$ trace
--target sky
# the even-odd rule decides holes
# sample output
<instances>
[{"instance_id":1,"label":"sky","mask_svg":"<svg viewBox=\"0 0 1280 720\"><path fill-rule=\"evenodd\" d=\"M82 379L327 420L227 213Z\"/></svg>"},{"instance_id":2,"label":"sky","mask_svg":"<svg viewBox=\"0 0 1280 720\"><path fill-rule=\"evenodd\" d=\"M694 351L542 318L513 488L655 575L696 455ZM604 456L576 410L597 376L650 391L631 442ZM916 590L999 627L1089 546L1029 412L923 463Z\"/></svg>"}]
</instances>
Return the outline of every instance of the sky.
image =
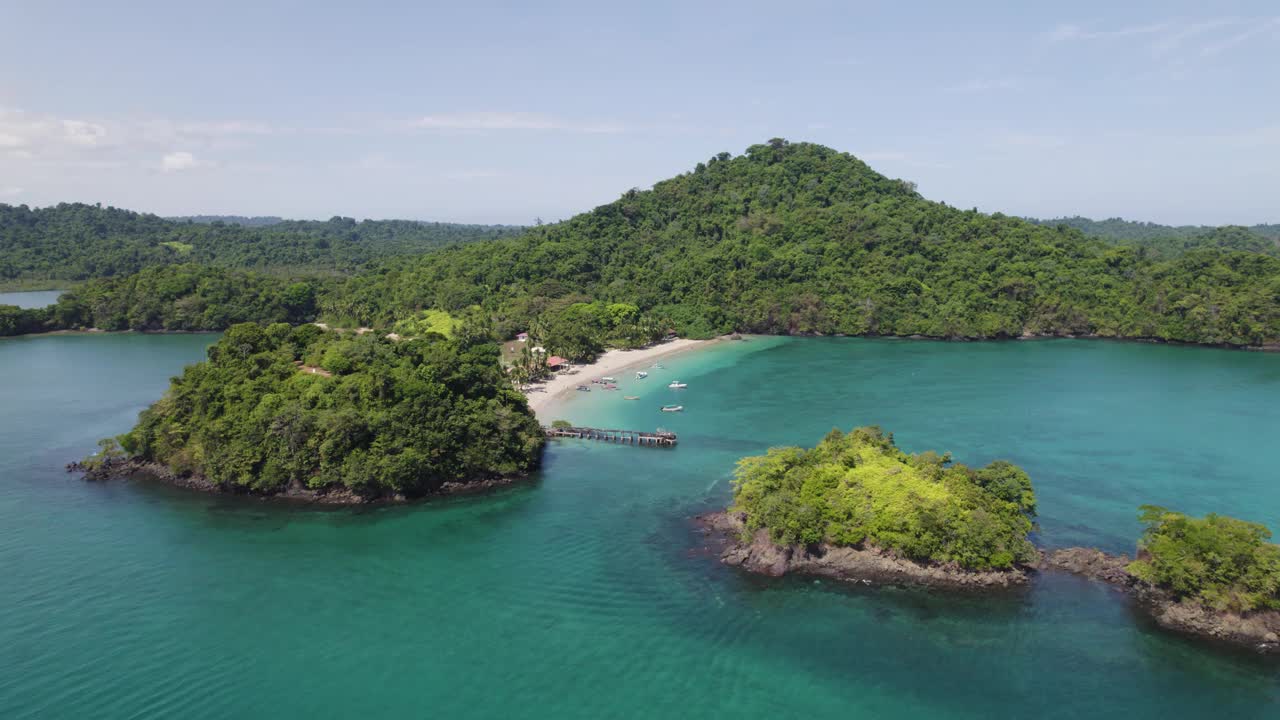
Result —
<instances>
[{"instance_id":1,"label":"sky","mask_svg":"<svg viewBox=\"0 0 1280 720\"><path fill-rule=\"evenodd\" d=\"M737 153L773 137L816 142L856 155L884 174L916 181L923 196L964 208L1042 217L1079 215L1189 224L1280 222L1280 2L803 2L424 2L245 2L0 0L0 202L40 206L79 200L167 215L220 214L413 219L517 224L563 219L690 169L719 152Z\"/></svg>"}]
</instances>

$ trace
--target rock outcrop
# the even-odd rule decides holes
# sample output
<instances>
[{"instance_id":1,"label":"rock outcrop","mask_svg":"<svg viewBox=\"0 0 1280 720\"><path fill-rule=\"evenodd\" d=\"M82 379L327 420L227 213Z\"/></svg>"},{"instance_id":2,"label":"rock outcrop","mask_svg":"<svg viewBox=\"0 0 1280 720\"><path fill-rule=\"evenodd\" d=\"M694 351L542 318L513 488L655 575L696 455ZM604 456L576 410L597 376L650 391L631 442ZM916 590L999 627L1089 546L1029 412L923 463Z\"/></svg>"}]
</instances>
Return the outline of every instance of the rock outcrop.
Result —
<instances>
[{"instance_id":1,"label":"rock outcrop","mask_svg":"<svg viewBox=\"0 0 1280 720\"><path fill-rule=\"evenodd\" d=\"M745 519L741 514L717 512L699 516L696 520L707 535L724 544L719 556L722 562L751 572L774 576L791 573L823 576L870 585L878 584L970 589L1007 588L1025 584L1028 579L1028 569L1002 571L973 571L947 564L924 564L902 558L876 547L844 547L823 543L812 546L779 546L771 540L766 530L758 530L744 543Z\"/></svg>"}]
</instances>

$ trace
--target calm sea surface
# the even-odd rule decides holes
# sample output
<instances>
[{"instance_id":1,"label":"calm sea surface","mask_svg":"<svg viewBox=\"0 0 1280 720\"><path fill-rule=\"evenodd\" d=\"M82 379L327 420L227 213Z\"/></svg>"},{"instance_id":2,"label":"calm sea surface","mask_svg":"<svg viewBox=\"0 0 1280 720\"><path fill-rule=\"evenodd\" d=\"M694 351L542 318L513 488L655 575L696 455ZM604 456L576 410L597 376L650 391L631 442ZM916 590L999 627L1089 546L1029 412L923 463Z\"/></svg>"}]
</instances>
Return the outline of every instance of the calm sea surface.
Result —
<instances>
[{"instance_id":1,"label":"calm sea surface","mask_svg":"<svg viewBox=\"0 0 1280 720\"><path fill-rule=\"evenodd\" d=\"M62 472L62 464L91 452L98 438L122 432L184 365L199 360L214 336L99 335L0 340L0 718L704 718L1280 718L1280 664L1201 645L1157 631L1108 588L1067 576L1042 576L1027 591L982 598L741 575L709 557L687 518L726 503L734 460L779 444L812 444L831 428L880 423L908 450L947 449L962 463L1008 458L1028 468L1039 490L1043 545L1095 544L1115 552L1132 549L1137 505L1149 501L1193 512L1220 511L1280 526L1280 484L1274 455L1280 430L1280 356L1204 349L1079 341L960 344L900 341L755 338L669 358L644 381L620 376L621 392L578 393L557 413L578 423L678 430L682 444L672 451L569 442L554 443L536 481L492 495L394 508L324 510L195 494L147 484L86 484ZM657 412L668 401L686 405L683 415ZM665 388L672 378L690 383L682 392Z\"/></svg>"}]
</instances>

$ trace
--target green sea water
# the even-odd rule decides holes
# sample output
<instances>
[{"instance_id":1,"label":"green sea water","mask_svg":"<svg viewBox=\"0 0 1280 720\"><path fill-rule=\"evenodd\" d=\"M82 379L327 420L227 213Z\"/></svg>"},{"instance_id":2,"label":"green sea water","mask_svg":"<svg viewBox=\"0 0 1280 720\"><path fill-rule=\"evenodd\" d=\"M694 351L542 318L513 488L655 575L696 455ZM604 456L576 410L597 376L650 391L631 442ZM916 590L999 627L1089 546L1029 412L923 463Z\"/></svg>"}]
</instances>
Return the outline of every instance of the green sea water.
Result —
<instances>
[{"instance_id":1,"label":"green sea water","mask_svg":"<svg viewBox=\"0 0 1280 720\"><path fill-rule=\"evenodd\" d=\"M1128 551L1137 532L1136 505L1155 501L1192 512L1221 511L1280 526L1280 491L1273 454L1280 425L1280 356L1205 349L1078 341L959 344L882 340L754 338L668 358L643 381L620 375L621 391L576 394L556 414L587 424L678 430L681 444L674 451L556 441L534 481L493 494L403 507L317 510L276 503L200 495L145 483L86 484L60 471L62 464L90 452L97 438L123 431L183 365L201 358L211 336L101 335L0 340L0 718L664 718L1280 718L1280 664L1163 634L1106 587L1068 576L1044 575L1025 591L979 597L747 576L719 565L687 518L727 502L733 461L776 444L814 444L829 428L880 422L906 450L945 449L967 464L1008 457L1030 470L1042 508L1039 542L1051 546L1084 543ZM660 404L683 403L684 414L661 414ZM681 392L664 387L673 378L690 384Z\"/></svg>"}]
</instances>

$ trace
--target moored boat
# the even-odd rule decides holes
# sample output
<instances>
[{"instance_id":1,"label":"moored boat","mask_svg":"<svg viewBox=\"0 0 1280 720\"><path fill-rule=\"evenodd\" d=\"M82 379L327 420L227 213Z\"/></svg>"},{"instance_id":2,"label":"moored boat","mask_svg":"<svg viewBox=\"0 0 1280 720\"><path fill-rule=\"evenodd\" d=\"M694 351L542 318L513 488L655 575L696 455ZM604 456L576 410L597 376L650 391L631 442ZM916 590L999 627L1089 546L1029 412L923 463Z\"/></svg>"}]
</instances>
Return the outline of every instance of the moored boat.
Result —
<instances>
[{"instance_id":1,"label":"moored boat","mask_svg":"<svg viewBox=\"0 0 1280 720\"><path fill-rule=\"evenodd\" d=\"M669 388L676 389L682 389L687 387L687 383L685 383L678 381L672 381L668 386Z\"/></svg>"},{"instance_id":2,"label":"moored boat","mask_svg":"<svg viewBox=\"0 0 1280 720\"><path fill-rule=\"evenodd\" d=\"M640 396L624 396L624 400L638 400Z\"/></svg>"},{"instance_id":3,"label":"moored boat","mask_svg":"<svg viewBox=\"0 0 1280 720\"><path fill-rule=\"evenodd\" d=\"M577 391L590 392L591 390L590 386L584 385L579 385L576 389Z\"/></svg>"},{"instance_id":4,"label":"moored boat","mask_svg":"<svg viewBox=\"0 0 1280 720\"><path fill-rule=\"evenodd\" d=\"M679 412L683 411L683 405L664 405L661 409L662 412Z\"/></svg>"},{"instance_id":5,"label":"moored boat","mask_svg":"<svg viewBox=\"0 0 1280 720\"><path fill-rule=\"evenodd\" d=\"M648 377L648 373L644 371L636 371L636 379L644 379Z\"/></svg>"}]
</instances>

